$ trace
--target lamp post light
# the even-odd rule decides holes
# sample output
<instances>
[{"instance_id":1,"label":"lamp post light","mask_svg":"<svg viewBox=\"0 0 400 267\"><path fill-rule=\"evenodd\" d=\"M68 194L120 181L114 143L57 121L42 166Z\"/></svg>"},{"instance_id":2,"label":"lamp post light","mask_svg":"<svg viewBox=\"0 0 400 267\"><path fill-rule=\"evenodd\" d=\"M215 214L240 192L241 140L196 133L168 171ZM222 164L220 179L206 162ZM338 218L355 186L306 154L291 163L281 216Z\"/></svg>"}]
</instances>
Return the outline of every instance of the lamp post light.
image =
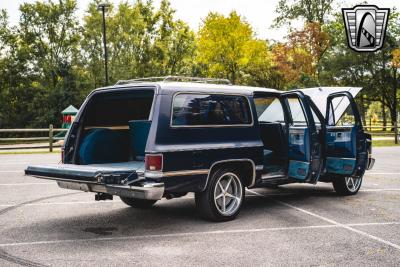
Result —
<instances>
[{"instance_id":1,"label":"lamp post light","mask_svg":"<svg viewBox=\"0 0 400 267\"><path fill-rule=\"evenodd\" d=\"M106 8L107 8L111 5L104 3L97 5L97 9L100 11L102 11L102 22L103 36L104 54L105 73L105 86L107 86L109 81L108 74L108 57L106 39L106 25L105 16Z\"/></svg>"}]
</instances>

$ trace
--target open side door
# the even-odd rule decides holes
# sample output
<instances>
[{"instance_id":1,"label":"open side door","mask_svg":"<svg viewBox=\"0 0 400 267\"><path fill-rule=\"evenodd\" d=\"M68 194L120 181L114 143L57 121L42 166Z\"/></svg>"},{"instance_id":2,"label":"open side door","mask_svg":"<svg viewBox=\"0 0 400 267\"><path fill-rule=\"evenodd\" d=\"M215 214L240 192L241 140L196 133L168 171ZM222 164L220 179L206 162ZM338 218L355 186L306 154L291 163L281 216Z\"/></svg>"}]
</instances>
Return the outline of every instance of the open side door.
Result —
<instances>
[{"instance_id":1,"label":"open side door","mask_svg":"<svg viewBox=\"0 0 400 267\"><path fill-rule=\"evenodd\" d=\"M357 96L357 94L363 89L360 87L318 87L314 88L310 88L300 89L297 90L302 92L306 95L310 97L313 102L323 115L324 116L326 115L326 111L327 99L330 94L341 92L349 92L353 97L353 98ZM343 113L346 109L348 107L343 103L337 103L336 110L337 114L339 115Z\"/></svg>"},{"instance_id":2,"label":"open side door","mask_svg":"<svg viewBox=\"0 0 400 267\"><path fill-rule=\"evenodd\" d=\"M288 114L289 121L288 148L288 176L299 181L306 182L314 182L318 180L321 170L321 144L319 140L318 133L310 106L310 98L300 91L293 91L281 94L286 104L286 110Z\"/></svg>"},{"instance_id":3,"label":"open side door","mask_svg":"<svg viewBox=\"0 0 400 267\"><path fill-rule=\"evenodd\" d=\"M329 95L327 99L326 116L326 134L325 138L326 142L326 173L345 176L362 176L366 168L367 156L366 135L363 130L361 118L356 104L352 95L348 92L338 92ZM347 107L344 111L337 108L345 106Z\"/></svg>"}]
</instances>

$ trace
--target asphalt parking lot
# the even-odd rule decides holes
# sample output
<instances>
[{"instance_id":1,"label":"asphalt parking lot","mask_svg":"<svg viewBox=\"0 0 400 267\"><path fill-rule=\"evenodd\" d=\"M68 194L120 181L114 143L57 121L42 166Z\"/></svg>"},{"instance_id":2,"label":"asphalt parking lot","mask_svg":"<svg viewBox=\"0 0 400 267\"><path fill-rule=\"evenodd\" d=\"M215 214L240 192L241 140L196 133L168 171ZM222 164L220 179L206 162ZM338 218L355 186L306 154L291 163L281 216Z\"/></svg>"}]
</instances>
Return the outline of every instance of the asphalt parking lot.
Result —
<instances>
[{"instance_id":1,"label":"asphalt parking lot","mask_svg":"<svg viewBox=\"0 0 400 267\"><path fill-rule=\"evenodd\" d=\"M145 266L208 265L259 266L280 265L315 265L334 266L339 265L400 266L400 147L374 148L374 155L377 160L375 167L366 174L361 191L356 196L340 197L335 194L330 184L281 186L277 189L256 189L247 191L245 204L239 217L234 221L223 223L204 222L196 213L193 196L189 195L182 198L160 201L152 210L136 210L125 205L117 198L112 201L94 202L94 194L61 189L53 182L24 176L23 171L27 164L59 162L59 154L0 155L0 266L92 266L141 265Z\"/></svg>"}]
</instances>

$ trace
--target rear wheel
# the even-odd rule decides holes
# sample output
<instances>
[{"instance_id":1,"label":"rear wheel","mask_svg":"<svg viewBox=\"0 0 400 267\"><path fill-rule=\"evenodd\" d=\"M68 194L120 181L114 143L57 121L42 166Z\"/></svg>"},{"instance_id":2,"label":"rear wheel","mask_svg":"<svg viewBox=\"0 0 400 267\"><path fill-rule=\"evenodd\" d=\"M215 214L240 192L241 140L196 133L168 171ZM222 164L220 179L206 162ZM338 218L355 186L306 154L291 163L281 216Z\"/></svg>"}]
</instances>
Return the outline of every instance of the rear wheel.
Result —
<instances>
[{"instance_id":1,"label":"rear wheel","mask_svg":"<svg viewBox=\"0 0 400 267\"><path fill-rule=\"evenodd\" d=\"M158 201L156 200L151 200L132 198L124 197L120 196L121 201L128 205L135 208L144 209L150 208Z\"/></svg>"},{"instance_id":2,"label":"rear wheel","mask_svg":"<svg viewBox=\"0 0 400 267\"><path fill-rule=\"evenodd\" d=\"M338 194L343 195L352 195L357 194L361 186L362 182L362 176L361 178L347 177L341 177L337 176L339 177L334 177L332 182L335 190Z\"/></svg>"},{"instance_id":3,"label":"rear wheel","mask_svg":"<svg viewBox=\"0 0 400 267\"><path fill-rule=\"evenodd\" d=\"M206 188L203 192L199 192L195 194L196 205L201 215L206 219L214 221L226 221L233 220L239 213L244 197L244 187L240 178L233 170L225 169L220 169L213 174Z\"/></svg>"}]
</instances>

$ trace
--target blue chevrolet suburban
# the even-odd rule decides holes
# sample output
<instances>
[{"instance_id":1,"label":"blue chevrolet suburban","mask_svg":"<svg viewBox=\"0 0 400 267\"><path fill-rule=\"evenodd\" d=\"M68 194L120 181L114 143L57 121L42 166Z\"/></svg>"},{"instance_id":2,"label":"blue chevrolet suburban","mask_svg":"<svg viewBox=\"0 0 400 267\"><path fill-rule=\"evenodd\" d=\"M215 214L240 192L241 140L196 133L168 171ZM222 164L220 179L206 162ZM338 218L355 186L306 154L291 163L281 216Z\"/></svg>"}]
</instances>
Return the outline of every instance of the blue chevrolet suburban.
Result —
<instances>
[{"instance_id":1,"label":"blue chevrolet suburban","mask_svg":"<svg viewBox=\"0 0 400 267\"><path fill-rule=\"evenodd\" d=\"M275 186L292 183L305 183L330 182L339 195L355 195L360 188L365 170L373 166L374 160L371 156L371 136L363 131L362 122L354 98L361 88L338 87L326 87L287 91L253 87L235 86L224 80L180 77L165 77L120 81L116 85L95 90L87 97L67 134L62 152L62 163L28 166L24 173L40 178L55 180L61 188L79 190L96 193L96 200L112 199L113 194L119 196L124 203L136 208L149 208L162 198L170 199L183 196L189 192L194 192L196 205L203 218L215 221L226 221L234 219L238 215L245 196L245 188Z\"/></svg>"}]
</instances>

